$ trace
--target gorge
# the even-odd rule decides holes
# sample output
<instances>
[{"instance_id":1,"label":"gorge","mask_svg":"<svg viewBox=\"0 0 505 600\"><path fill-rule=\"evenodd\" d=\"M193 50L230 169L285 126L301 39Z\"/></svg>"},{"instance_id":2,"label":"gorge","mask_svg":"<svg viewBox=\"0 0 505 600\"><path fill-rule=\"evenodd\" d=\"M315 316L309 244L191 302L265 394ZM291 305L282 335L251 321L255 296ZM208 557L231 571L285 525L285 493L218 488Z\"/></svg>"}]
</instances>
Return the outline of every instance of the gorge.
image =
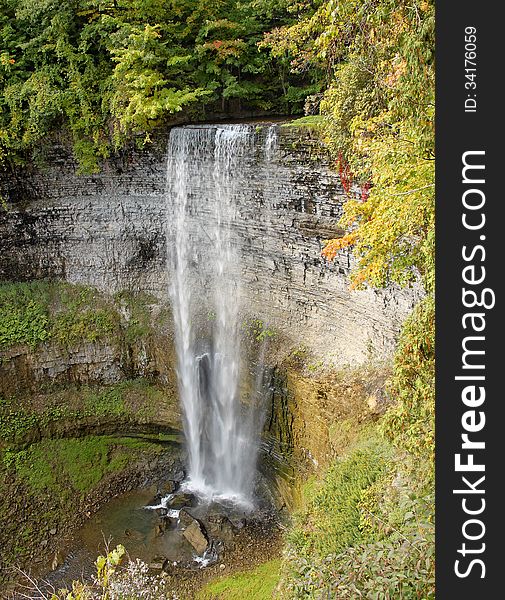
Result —
<instances>
[{"instance_id":1,"label":"gorge","mask_svg":"<svg viewBox=\"0 0 505 600\"><path fill-rule=\"evenodd\" d=\"M81 414L45 417L6 442L10 452L25 451L35 442L103 434L176 435L184 429L185 451L173 454L164 476L162 460L155 463L156 476L142 474L163 502L158 509L170 508L174 491L159 484L184 465L186 479L176 481L177 494L195 494L203 504L237 506L246 513L257 503L258 477L264 477L276 506L295 507L298 476L324 467L343 443L331 430L340 423L366 422L384 411L384 380L401 324L421 295L421 289L348 290L353 255L344 251L333 264L320 257L323 240L339 234L336 224L346 198L337 173L333 170L315 129L294 122L259 122L200 124L171 128L148 150L132 151L107 162L99 175L80 176L64 147L55 147L44 168L10 175L6 180L11 206L0 214L2 246L1 277L11 281L61 280L85 300L76 302L78 315L105 309L111 324L87 340L85 333L63 344L50 336L41 342L2 347L0 369L3 395L22 399L38 394L41 415L47 415L59 389L76 398L83 386L113 387L140 377L158 389L155 397L148 387L132 394L117 414ZM56 287L48 311L62 312L56 297L63 292ZM209 532L212 526L197 509L198 519ZM158 556L146 553L141 556L153 562ZM123 487L108 487L115 496Z\"/></svg>"},{"instance_id":2,"label":"gorge","mask_svg":"<svg viewBox=\"0 0 505 600\"><path fill-rule=\"evenodd\" d=\"M432 600L435 596L434 472L435 376L435 8L433 0L319 0L312 2L293 0L0 0L0 575L0 597L9 600L307 600Z\"/></svg>"}]
</instances>

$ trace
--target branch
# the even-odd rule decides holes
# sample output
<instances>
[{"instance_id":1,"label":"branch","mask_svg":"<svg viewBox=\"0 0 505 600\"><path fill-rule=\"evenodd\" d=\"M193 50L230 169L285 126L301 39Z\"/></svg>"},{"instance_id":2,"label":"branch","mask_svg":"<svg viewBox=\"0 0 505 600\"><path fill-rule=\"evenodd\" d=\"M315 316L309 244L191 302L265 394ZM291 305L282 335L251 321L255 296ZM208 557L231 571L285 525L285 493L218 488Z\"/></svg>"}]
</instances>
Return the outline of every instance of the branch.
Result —
<instances>
[{"instance_id":1,"label":"branch","mask_svg":"<svg viewBox=\"0 0 505 600\"><path fill-rule=\"evenodd\" d=\"M435 187L434 183L427 185L404 192L393 194L391 195L394 196L402 196L411 194L428 188Z\"/></svg>"}]
</instances>

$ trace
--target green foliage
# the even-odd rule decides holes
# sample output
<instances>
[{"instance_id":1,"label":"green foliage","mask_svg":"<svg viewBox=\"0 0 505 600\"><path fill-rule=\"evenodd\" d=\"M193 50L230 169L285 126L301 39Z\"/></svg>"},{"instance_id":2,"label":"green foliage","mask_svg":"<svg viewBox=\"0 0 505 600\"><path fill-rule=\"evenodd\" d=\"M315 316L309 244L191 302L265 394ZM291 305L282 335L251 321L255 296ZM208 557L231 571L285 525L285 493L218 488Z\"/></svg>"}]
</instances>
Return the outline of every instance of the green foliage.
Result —
<instances>
[{"instance_id":1,"label":"green foliage","mask_svg":"<svg viewBox=\"0 0 505 600\"><path fill-rule=\"evenodd\" d=\"M334 463L317 489L305 489L306 506L288 535L283 564L283 576L281 580L281 596L287 598L319 599L334 597L350 600L357 597L376 598L383 600L434 598L434 551L433 494L429 480L422 476L428 466L415 470L419 465L419 458L414 462L402 456L396 456L380 439L365 431L361 440L341 459Z\"/></svg>"},{"instance_id":2,"label":"green foliage","mask_svg":"<svg viewBox=\"0 0 505 600\"><path fill-rule=\"evenodd\" d=\"M72 417L72 412L63 407L52 407L40 414L28 411L24 408L17 407L14 400L7 400L0 397L0 437L3 443L11 443L16 441L33 428L38 427L42 427L66 417Z\"/></svg>"},{"instance_id":3,"label":"green foliage","mask_svg":"<svg viewBox=\"0 0 505 600\"><path fill-rule=\"evenodd\" d=\"M310 74L290 74L285 60L277 58L258 46L263 34L275 25L294 22L298 3L290 0L278 3L261 0L207 2L203 0L144 0L104 2L99 0L0 0L0 159L26 160L27 152L38 146L51 133L64 127L72 143L82 172L97 172L101 160L134 136L142 143L149 141L149 131L179 111L203 113L203 106L212 111L251 109L298 112L312 83Z\"/></svg>"},{"instance_id":4,"label":"green foliage","mask_svg":"<svg viewBox=\"0 0 505 600\"><path fill-rule=\"evenodd\" d=\"M97 576L97 580L100 586L105 590L107 589L111 578L114 574L116 569L120 564L126 552L125 548L121 545L119 545L105 556L99 556L96 561Z\"/></svg>"},{"instance_id":5,"label":"green foliage","mask_svg":"<svg viewBox=\"0 0 505 600\"><path fill-rule=\"evenodd\" d=\"M384 471L388 465L388 452L379 441L371 439L358 446L346 456L331 466L315 495L308 505L305 513L301 516L297 526L288 536L288 544L298 553L304 556L323 557L330 553L342 551L360 538L360 516L358 506L363 493Z\"/></svg>"},{"instance_id":6,"label":"green foliage","mask_svg":"<svg viewBox=\"0 0 505 600\"><path fill-rule=\"evenodd\" d=\"M404 325L395 359L394 372L390 382L390 393L395 397L395 406L387 412L381 424L382 432L400 448L417 457L426 457L434 461L435 365L435 303L433 295L424 298Z\"/></svg>"},{"instance_id":7,"label":"green foliage","mask_svg":"<svg viewBox=\"0 0 505 600\"><path fill-rule=\"evenodd\" d=\"M19 344L27 344L34 350L40 343L53 339L64 347L83 341L93 342L102 339L115 331L119 322L118 316L114 307L89 288L58 282L38 281L27 283L0 283L0 350Z\"/></svg>"},{"instance_id":8,"label":"green foliage","mask_svg":"<svg viewBox=\"0 0 505 600\"><path fill-rule=\"evenodd\" d=\"M94 585L83 583L79 581L73 581L71 590L67 589L62 589L55 592L46 600L109 600L113 597L109 592L116 576L126 556L126 550L123 545L119 544L114 549L109 551L104 555L98 556L95 562L96 572L94 579Z\"/></svg>"},{"instance_id":9,"label":"green foliage","mask_svg":"<svg viewBox=\"0 0 505 600\"><path fill-rule=\"evenodd\" d=\"M122 382L122 383L112 386L103 391L97 393L92 391L86 396L84 404L84 414L100 416L112 415L119 416L127 414L127 411L124 400L124 393L127 388L131 386L131 382Z\"/></svg>"},{"instance_id":10,"label":"green foliage","mask_svg":"<svg viewBox=\"0 0 505 600\"><path fill-rule=\"evenodd\" d=\"M274 330L265 325L260 319L253 319L243 324L251 337L258 342L262 342L266 340L275 336Z\"/></svg>"},{"instance_id":11,"label":"green foliage","mask_svg":"<svg viewBox=\"0 0 505 600\"><path fill-rule=\"evenodd\" d=\"M242 600L245 598L253 598L256 600L270 600L273 596L274 592L279 581L280 560L272 560L261 565L249 571L244 572L221 578L216 581L206 585L197 596L198 600Z\"/></svg>"},{"instance_id":12,"label":"green foliage","mask_svg":"<svg viewBox=\"0 0 505 600\"><path fill-rule=\"evenodd\" d=\"M42 283L30 284L0 284L0 349L7 348L17 344L27 344L33 349L40 343L47 340L51 336L49 323L48 306L49 297L47 287Z\"/></svg>"},{"instance_id":13,"label":"green foliage","mask_svg":"<svg viewBox=\"0 0 505 600\"><path fill-rule=\"evenodd\" d=\"M353 0L325 0L306 9L303 17L295 24L274 30L264 38L274 56L289 58L291 70L318 69L325 72L326 86L319 98L326 141L337 163L348 199L341 224L348 231L344 237L328 241L322 254L331 261L341 249L352 246L358 263L353 275L353 285L358 288L367 285L381 287L392 281L405 285L421 276L427 290L432 291L434 286L434 4L432 0L373 0L364 4Z\"/></svg>"},{"instance_id":14,"label":"green foliage","mask_svg":"<svg viewBox=\"0 0 505 600\"><path fill-rule=\"evenodd\" d=\"M66 346L81 341L86 341L93 342L102 339L114 331L116 323L116 314L111 310L86 310L77 314L68 313L57 315L54 323L53 338L57 340L61 345Z\"/></svg>"},{"instance_id":15,"label":"green foliage","mask_svg":"<svg viewBox=\"0 0 505 600\"><path fill-rule=\"evenodd\" d=\"M9 451L4 455L4 464L8 467L13 468L20 479L27 483L33 492L48 491L61 494L67 489L71 489L80 494L89 492L108 474L121 471L142 451L159 452L160 446L131 438L117 438L109 436L88 436L81 438L43 440L19 452Z\"/></svg>"},{"instance_id":16,"label":"green foliage","mask_svg":"<svg viewBox=\"0 0 505 600\"><path fill-rule=\"evenodd\" d=\"M114 297L115 301L127 315L124 333L127 343L132 344L139 340L146 339L152 331L151 321L151 314L149 308L149 304L157 304L157 299L143 292L135 292L123 291L118 293Z\"/></svg>"},{"instance_id":17,"label":"green foliage","mask_svg":"<svg viewBox=\"0 0 505 600\"><path fill-rule=\"evenodd\" d=\"M112 116L117 119L119 130L116 134L116 142L121 140L120 133L144 132L154 125L164 115L181 111L187 105L212 95L212 91L201 88L192 89L188 87L181 89L170 87L170 81L165 78L164 71L165 66L185 66L188 60L184 57L169 56L165 44L161 42L160 26L152 26L146 23L145 27L131 27L131 31L125 41L123 46L112 51L112 59L116 64L112 73L111 82L114 91L112 95L110 108Z\"/></svg>"},{"instance_id":18,"label":"green foliage","mask_svg":"<svg viewBox=\"0 0 505 600\"><path fill-rule=\"evenodd\" d=\"M281 125L281 127L311 127L319 129L325 122L324 116L320 115L308 115L291 121L285 124Z\"/></svg>"},{"instance_id":19,"label":"green foliage","mask_svg":"<svg viewBox=\"0 0 505 600\"><path fill-rule=\"evenodd\" d=\"M61 393L60 397L37 411L34 407L18 398L4 398L0 396L0 447L12 448L24 444L30 437L30 433L38 429L43 430L54 425L56 430L59 421L81 421L91 417L115 417L124 419L135 418L144 418L161 405L166 405L169 400L161 389L142 379L126 381L99 389L82 386L78 388L71 387Z\"/></svg>"}]
</instances>

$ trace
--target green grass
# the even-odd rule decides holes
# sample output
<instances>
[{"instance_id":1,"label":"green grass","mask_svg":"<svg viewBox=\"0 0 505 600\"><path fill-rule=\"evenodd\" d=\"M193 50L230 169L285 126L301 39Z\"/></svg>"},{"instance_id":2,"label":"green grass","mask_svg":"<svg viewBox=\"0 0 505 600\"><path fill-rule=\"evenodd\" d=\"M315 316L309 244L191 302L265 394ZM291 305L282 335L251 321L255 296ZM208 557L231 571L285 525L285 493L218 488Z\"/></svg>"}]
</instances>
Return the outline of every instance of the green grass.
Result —
<instances>
[{"instance_id":1,"label":"green grass","mask_svg":"<svg viewBox=\"0 0 505 600\"><path fill-rule=\"evenodd\" d=\"M69 386L46 396L44 401L45 407L40 405L37 411L30 404L29 398L19 397L0 397L0 448L22 443L29 431L36 427L42 428L62 420L70 420L77 421L90 417L146 418L155 417L159 406L166 406L170 400L163 390L144 379L129 380L105 387Z\"/></svg>"},{"instance_id":2,"label":"green grass","mask_svg":"<svg viewBox=\"0 0 505 600\"><path fill-rule=\"evenodd\" d=\"M274 592L279 582L280 574L280 560L276 559L265 563L250 571L247 571L222 578L205 586L200 592L198 596L198 600L269 600L274 598Z\"/></svg>"},{"instance_id":3,"label":"green grass","mask_svg":"<svg viewBox=\"0 0 505 600\"><path fill-rule=\"evenodd\" d=\"M126 413L126 409L124 400L123 393L127 387L124 383L112 386L104 391L97 392L91 391L89 395L85 398L84 407L84 412L87 414L94 414L98 416L115 415L120 416Z\"/></svg>"},{"instance_id":4,"label":"green grass","mask_svg":"<svg viewBox=\"0 0 505 600\"><path fill-rule=\"evenodd\" d=\"M18 344L26 344L33 348L50 337L49 315L48 308L50 295L47 283L41 282L12 284L8 283L0 284L0 350Z\"/></svg>"},{"instance_id":5,"label":"green grass","mask_svg":"<svg viewBox=\"0 0 505 600\"><path fill-rule=\"evenodd\" d=\"M126 341L130 344L147 337L152 330L151 323L151 314L148 305L157 303L156 298L144 292L139 292L121 291L114 296L114 300L118 304L130 315L124 333Z\"/></svg>"},{"instance_id":6,"label":"green grass","mask_svg":"<svg viewBox=\"0 0 505 600\"><path fill-rule=\"evenodd\" d=\"M283 127L302 126L317 127L323 124L325 120L324 116L318 115L311 115L302 117L281 125Z\"/></svg>"},{"instance_id":7,"label":"green grass","mask_svg":"<svg viewBox=\"0 0 505 600\"><path fill-rule=\"evenodd\" d=\"M329 554L341 552L361 539L362 535L360 516L360 503L367 489L387 471L391 453L388 443L365 432L363 439L345 456L334 462L318 486L311 485L309 490L305 489L306 505L303 511L297 515L296 523L288 535L288 544L298 555L308 557L316 556L323 558ZM310 490L310 497L306 494Z\"/></svg>"}]
</instances>

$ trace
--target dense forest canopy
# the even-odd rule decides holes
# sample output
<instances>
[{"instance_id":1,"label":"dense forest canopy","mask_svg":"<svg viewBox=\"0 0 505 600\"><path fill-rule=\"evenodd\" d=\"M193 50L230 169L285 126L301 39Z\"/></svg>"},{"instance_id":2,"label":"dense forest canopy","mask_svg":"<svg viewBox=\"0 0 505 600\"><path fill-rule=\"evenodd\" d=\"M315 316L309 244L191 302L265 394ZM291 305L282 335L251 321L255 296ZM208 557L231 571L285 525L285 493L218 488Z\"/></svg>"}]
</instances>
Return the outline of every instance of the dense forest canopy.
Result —
<instances>
[{"instance_id":1,"label":"dense forest canopy","mask_svg":"<svg viewBox=\"0 0 505 600\"><path fill-rule=\"evenodd\" d=\"M250 109L288 114L301 111L306 96L320 88L318 71L292 72L288 58L276 56L261 46L264 34L274 28L295 23L305 11L314 12L309 3L286 0L217 0L213 2L202 0L0 0L0 85L2 89L0 104L0 146L2 155L20 156L53 130L64 127L70 134L78 160L85 171L97 170L99 159L134 135L144 135L170 115L184 110L202 113L203 107L209 112Z\"/></svg>"}]
</instances>

